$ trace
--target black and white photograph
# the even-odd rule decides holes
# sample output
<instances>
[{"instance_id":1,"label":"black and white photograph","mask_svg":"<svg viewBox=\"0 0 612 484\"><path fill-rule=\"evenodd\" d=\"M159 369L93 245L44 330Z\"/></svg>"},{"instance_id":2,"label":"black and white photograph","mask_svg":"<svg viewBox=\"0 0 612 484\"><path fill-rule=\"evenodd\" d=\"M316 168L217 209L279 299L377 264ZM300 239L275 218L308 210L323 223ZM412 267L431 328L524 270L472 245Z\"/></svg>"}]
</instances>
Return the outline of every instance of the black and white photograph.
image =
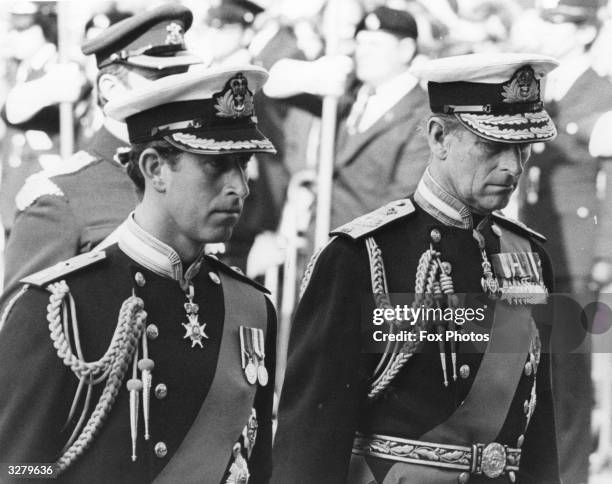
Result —
<instances>
[{"instance_id":1,"label":"black and white photograph","mask_svg":"<svg viewBox=\"0 0 612 484\"><path fill-rule=\"evenodd\" d=\"M53 481L73 484L612 484L612 0L0 0L0 484Z\"/></svg>"}]
</instances>

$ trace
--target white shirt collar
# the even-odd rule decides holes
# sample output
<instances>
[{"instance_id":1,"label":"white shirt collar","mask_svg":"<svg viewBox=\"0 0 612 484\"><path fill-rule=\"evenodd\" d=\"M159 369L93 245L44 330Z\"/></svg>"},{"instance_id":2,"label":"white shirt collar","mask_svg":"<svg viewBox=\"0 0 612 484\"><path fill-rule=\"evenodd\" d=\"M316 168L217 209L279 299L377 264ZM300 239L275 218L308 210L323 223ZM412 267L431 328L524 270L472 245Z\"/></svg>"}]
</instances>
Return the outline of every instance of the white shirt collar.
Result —
<instances>
[{"instance_id":1,"label":"white shirt collar","mask_svg":"<svg viewBox=\"0 0 612 484\"><path fill-rule=\"evenodd\" d=\"M134 219L133 211L122 225L122 229L118 235L118 247L133 260L147 269L161 276L178 281L183 289L187 287L191 279L199 272L204 254L204 246L196 258L184 273L183 266L179 256L173 248L158 239L140 227Z\"/></svg>"}]
</instances>

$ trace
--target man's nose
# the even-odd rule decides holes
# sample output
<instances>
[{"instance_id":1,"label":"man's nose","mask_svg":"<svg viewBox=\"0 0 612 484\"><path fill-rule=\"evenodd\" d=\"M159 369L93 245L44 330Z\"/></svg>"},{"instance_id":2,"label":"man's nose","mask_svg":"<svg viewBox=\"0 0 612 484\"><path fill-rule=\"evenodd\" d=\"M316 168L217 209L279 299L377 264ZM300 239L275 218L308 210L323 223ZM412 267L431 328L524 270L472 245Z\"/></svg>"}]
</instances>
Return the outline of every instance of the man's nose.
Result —
<instances>
[{"instance_id":1,"label":"man's nose","mask_svg":"<svg viewBox=\"0 0 612 484\"><path fill-rule=\"evenodd\" d=\"M508 149L504 150L503 158L501 164L502 169L507 172L511 174L515 177L519 177L523 170L526 159L525 155L519 146L509 146Z\"/></svg>"},{"instance_id":2,"label":"man's nose","mask_svg":"<svg viewBox=\"0 0 612 484\"><path fill-rule=\"evenodd\" d=\"M230 192L234 193L242 199L247 198L249 194L248 179L246 172L239 163L233 163L232 168L227 172L226 183L226 187Z\"/></svg>"}]
</instances>

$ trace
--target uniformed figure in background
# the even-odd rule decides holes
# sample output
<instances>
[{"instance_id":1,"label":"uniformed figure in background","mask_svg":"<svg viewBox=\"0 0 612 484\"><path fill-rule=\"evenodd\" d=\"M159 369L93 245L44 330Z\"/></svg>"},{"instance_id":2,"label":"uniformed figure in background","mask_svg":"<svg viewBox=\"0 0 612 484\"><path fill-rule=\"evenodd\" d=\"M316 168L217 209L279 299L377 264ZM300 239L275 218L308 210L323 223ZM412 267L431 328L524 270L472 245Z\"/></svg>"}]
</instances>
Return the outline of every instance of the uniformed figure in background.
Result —
<instances>
[{"instance_id":1,"label":"uniformed figure in background","mask_svg":"<svg viewBox=\"0 0 612 484\"><path fill-rule=\"evenodd\" d=\"M56 462L61 483L227 483L266 482L271 468L272 408L275 360L275 314L265 289L204 253L204 244L226 241L240 216L248 190L245 170L252 152L274 152L272 144L257 128L252 96L268 78L265 70L252 65L236 69L200 70L162 78L110 101L104 109L112 118L126 123L132 148L120 156L143 198L118 233L118 242L104 249L83 254L25 278L18 295L2 308L0 344L0 462Z\"/></svg>"},{"instance_id":2,"label":"uniformed figure in background","mask_svg":"<svg viewBox=\"0 0 612 484\"><path fill-rule=\"evenodd\" d=\"M133 184L115 158L118 149L127 145L127 130L123 123L105 117L102 128L98 130L87 147L53 168L39 172L29 178L16 197L18 214L6 247L4 286L7 293L12 292L21 278L70 257L91 250L114 230L135 206L138 200ZM182 35L192 24L192 12L185 7L167 4L119 22L83 44L83 53L95 56L99 71L97 76L98 102L101 108L110 100L125 91L169 74L186 71L190 65L201 62L198 57L187 54Z\"/></svg>"},{"instance_id":3,"label":"uniformed figure in background","mask_svg":"<svg viewBox=\"0 0 612 484\"><path fill-rule=\"evenodd\" d=\"M2 178L0 188L0 213L5 236L10 233L16 212L15 197L28 176L45 168L57 167L61 160L59 153L59 103L63 101L73 102L79 108L86 106L86 99L91 87L76 64L62 65L58 63L57 36L57 18L55 2L14 2L10 7L11 31L7 37L8 48L18 64L1 112L2 118L9 128L3 142L2 165Z\"/></svg>"},{"instance_id":4,"label":"uniformed figure in background","mask_svg":"<svg viewBox=\"0 0 612 484\"><path fill-rule=\"evenodd\" d=\"M535 42L539 51L559 58L561 65L547 80L545 91L551 116L560 131L558 137L550 144L536 144L521 189L519 218L542 233L550 240L547 246L555 271L555 292L571 294L582 308L597 299L597 289L610 283L612 278L612 85L608 79L599 76L590 66L588 51L598 32L598 0L562 0L549 8L540 9L540 23L526 42ZM590 423L594 400L591 372L591 356L588 351L590 335L583 334L586 344L575 354L555 351L552 359L557 430L562 479L568 483L583 484L588 482L589 456L593 449ZM571 326L582 328L576 317Z\"/></svg>"},{"instance_id":5,"label":"uniformed figure in background","mask_svg":"<svg viewBox=\"0 0 612 484\"><path fill-rule=\"evenodd\" d=\"M427 96L409 70L412 61L417 53L418 27L413 15L405 11L382 6L366 14L357 25L355 36L354 72L357 82L346 92L353 74L350 59L338 56L326 56L312 62L293 60L279 61L271 71L271 80L264 90L270 97L284 97L307 93L324 96L327 89L336 89L335 95L343 95L339 114L331 208L331 227L345 223L388 202L412 193L425 169L427 160L427 145L417 126L427 112Z\"/></svg>"},{"instance_id":6,"label":"uniformed figure in background","mask_svg":"<svg viewBox=\"0 0 612 484\"><path fill-rule=\"evenodd\" d=\"M307 270L308 279L293 324L286 375L280 403L278 431L275 438L273 483L428 484L503 483L540 484L559 483L549 366L546 322L536 314L552 285L551 267L538 233L500 214L517 185L533 143L553 139L556 130L540 99L541 79L559 63L547 56L517 54L482 54L443 58L426 63L414 74L427 80L431 111L426 130L432 159L413 196L392 202L333 231L334 237ZM374 327L373 310L393 309L395 304L407 304L413 308L449 310L454 317L395 316L389 324ZM481 321L470 324L456 317L468 309L482 311ZM404 331L417 336L415 342L389 339L388 347L382 338L403 337ZM420 341L420 330L441 336L441 341ZM459 332L470 341L448 338L445 331ZM379 346L374 345L374 330L380 329Z\"/></svg>"}]
</instances>

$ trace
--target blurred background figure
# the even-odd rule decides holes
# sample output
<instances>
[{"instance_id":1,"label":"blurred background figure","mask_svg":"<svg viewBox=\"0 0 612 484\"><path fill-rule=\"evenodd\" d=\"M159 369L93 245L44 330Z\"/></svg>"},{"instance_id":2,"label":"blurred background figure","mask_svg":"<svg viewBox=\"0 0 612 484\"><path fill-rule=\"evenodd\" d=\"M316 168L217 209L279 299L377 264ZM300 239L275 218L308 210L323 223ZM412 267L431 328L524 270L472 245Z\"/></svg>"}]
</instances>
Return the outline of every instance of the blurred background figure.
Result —
<instances>
[{"instance_id":1,"label":"blurred background figure","mask_svg":"<svg viewBox=\"0 0 612 484\"><path fill-rule=\"evenodd\" d=\"M558 137L546 146L542 143L534 145L521 193L519 218L540 230L548 239L547 246L555 271L555 292L571 294L583 307L596 300L598 289L612 280L612 84L592 69L588 51L596 40L600 26L599 14L600 0L562 0L554 2L540 2L537 18L532 16L529 36L517 24L516 43L560 59L561 65L549 78L545 90L550 113L559 129ZM577 335L586 340L577 354L553 354L553 382L556 406L561 472L564 482L580 484L588 483L589 455L594 450L590 424L593 407L593 388L591 378L590 334L564 327L553 350L561 348ZM580 326L578 316L569 323Z\"/></svg>"},{"instance_id":2,"label":"blurred background figure","mask_svg":"<svg viewBox=\"0 0 612 484\"><path fill-rule=\"evenodd\" d=\"M91 86L76 63L62 64L58 63L57 34L57 17L55 2L15 2L10 5L11 30L7 40L16 63L15 77L7 94L6 101L1 113L2 118L9 128L4 138L2 149L2 180L0 186L0 213L6 237L11 231L16 210L14 198L28 176L42 169L56 168L62 162L59 153L59 102L72 102L77 119L87 108L87 99Z\"/></svg>"},{"instance_id":3,"label":"blurred background figure","mask_svg":"<svg viewBox=\"0 0 612 484\"><path fill-rule=\"evenodd\" d=\"M18 213L5 249L5 296L10 294L21 278L66 259L93 249L112 233L134 208L138 200L133 183L117 160L116 152L126 146L128 138L127 128L124 124L103 115L97 124L98 128L87 145L69 159L63 160L54 167L48 166L29 177L15 198ZM98 70L95 80L98 111L109 101L131 89L168 75L184 72L192 65L200 63L200 59L186 51L182 33L192 25L192 12L184 6L167 4L131 17L111 25L111 18L102 19L96 14L101 26L106 24L107 28L83 43L82 52L93 57ZM44 83L44 77L38 89L54 88ZM125 17L122 13L113 18Z\"/></svg>"},{"instance_id":4,"label":"blurred background figure","mask_svg":"<svg viewBox=\"0 0 612 484\"><path fill-rule=\"evenodd\" d=\"M354 60L341 56L325 56L313 62L282 61L272 68L270 81L263 90L272 97L285 97L305 93L321 96L330 95L343 95L339 115L331 210L331 226L336 227L385 203L406 196L414 189L428 161L426 140L418 128L427 111L427 97L415 78L408 71L417 51L417 24L412 15L405 11L381 6L364 16L356 27Z\"/></svg>"}]
</instances>

